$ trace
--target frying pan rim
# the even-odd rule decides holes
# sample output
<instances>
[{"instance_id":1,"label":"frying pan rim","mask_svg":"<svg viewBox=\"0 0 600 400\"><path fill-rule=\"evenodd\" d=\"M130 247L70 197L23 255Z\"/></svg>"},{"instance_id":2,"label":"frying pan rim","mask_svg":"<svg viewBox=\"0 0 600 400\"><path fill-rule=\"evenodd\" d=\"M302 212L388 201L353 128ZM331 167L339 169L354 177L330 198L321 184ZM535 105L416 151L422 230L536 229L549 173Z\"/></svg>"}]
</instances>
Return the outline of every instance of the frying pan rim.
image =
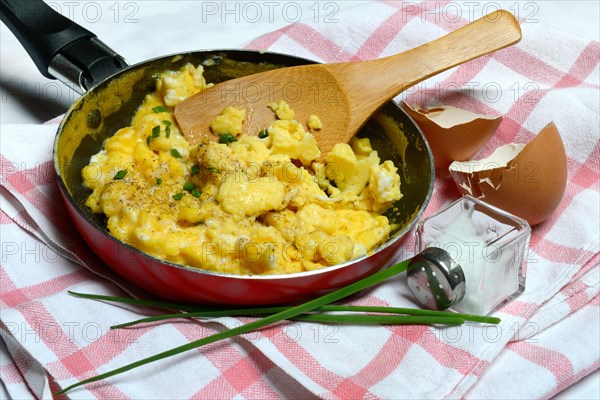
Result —
<instances>
[{"instance_id":1,"label":"frying pan rim","mask_svg":"<svg viewBox=\"0 0 600 400\"><path fill-rule=\"evenodd\" d=\"M165 266L199 274L205 274L228 279L257 280L268 280L277 281L322 274L337 270L371 257L402 240L417 222L425 210L432 196L435 179L435 170L433 156L428 142L422 131L412 118L405 112L399 104L392 100L384 104L382 108L392 104L411 122L425 145L425 150L429 158L429 170L430 174L428 190L418 212L414 214L411 222L395 234L393 238L388 240L368 254L336 265L325 267L315 270L283 274L243 275L223 273L179 264L155 257L115 238L88 215L74 199L67 187L60 170L58 155L58 144L70 115L78 111L80 106L100 87L116 79L122 74L153 64L159 61L192 55L223 53L253 54L259 56L264 55L291 59L309 64L318 64L319 62L302 57L283 53L266 51L233 49L205 49L207 50L189 51L155 57L132 65L110 76L92 88L77 99L64 114L58 127L53 146L53 162L58 184L63 195L81 217L97 231L114 242L118 246L123 246L129 250L151 261L160 263L161 267ZM79 229L76 223L70 218L72 223ZM107 265L110 269L114 267Z\"/></svg>"}]
</instances>

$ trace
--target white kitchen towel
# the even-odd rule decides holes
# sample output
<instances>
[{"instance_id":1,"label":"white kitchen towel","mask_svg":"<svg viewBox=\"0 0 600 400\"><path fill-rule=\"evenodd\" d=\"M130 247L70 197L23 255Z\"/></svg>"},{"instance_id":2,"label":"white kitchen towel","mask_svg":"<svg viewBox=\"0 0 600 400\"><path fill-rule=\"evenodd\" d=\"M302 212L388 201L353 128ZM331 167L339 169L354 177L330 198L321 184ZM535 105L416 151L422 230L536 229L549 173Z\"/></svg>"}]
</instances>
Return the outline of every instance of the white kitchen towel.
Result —
<instances>
[{"instance_id":1,"label":"white kitchen towel","mask_svg":"<svg viewBox=\"0 0 600 400\"><path fill-rule=\"evenodd\" d=\"M598 142L600 46L597 41L588 41L539 25L522 24L523 40L517 45L450 70L423 83L401 96L421 105L445 103L487 114L501 114L505 117L494 138L480 151L482 157L504 143L529 141L551 120L557 124L568 155L568 184L564 199L551 219L533 229L528 261L526 292L494 313L503 320L499 326L472 325L444 328L417 326L349 326L288 322L165 360L68 392L68 398L408 398L509 397L548 398L600 366L598 339L600 146ZM49 398L51 392L83 379L249 320L223 317L213 322L176 321L126 330L108 330L109 326L156 312L146 309L73 298L66 290L113 295L142 294L107 268L82 243L62 206L52 166L52 143L57 126L55 121L47 125L3 125L0 137L0 227L2 234L1 284L2 390L10 396ZM396 53L435 38L468 22L462 18L438 18L435 13L423 13L411 3L373 2L346 10L338 24L318 24L308 19L251 41L245 47L283 52L327 62L368 59ZM400 279L389 281L348 301L357 304L414 306ZM449 179L438 178L427 216L460 196ZM411 255L414 242L410 236L403 244L405 256Z\"/></svg>"}]
</instances>

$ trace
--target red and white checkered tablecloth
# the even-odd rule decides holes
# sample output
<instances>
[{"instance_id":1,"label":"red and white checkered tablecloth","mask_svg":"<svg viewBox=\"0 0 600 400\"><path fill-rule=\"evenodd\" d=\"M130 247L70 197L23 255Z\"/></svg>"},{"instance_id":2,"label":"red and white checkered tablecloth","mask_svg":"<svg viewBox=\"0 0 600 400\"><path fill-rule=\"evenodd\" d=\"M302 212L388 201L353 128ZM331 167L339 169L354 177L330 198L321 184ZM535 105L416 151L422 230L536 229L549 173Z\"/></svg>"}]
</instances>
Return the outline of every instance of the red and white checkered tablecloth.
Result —
<instances>
[{"instance_id":1,"label":"red and white checkered tablecloth","mask_svg":"<svg viewBox=\"0 0 600 400\"><path fill-rule=\"evenodd\" d=\"M548 398L600 367L599 268L600 205L599 82L600 45L595 41L586 41L542 25L523 22L523 41L517 45L463 65L423 82L401 96L422 105L442 102L486 114L505 115L499 130L478 156L484 156L503 143L530 141L545 124L554 121L562 135L568 157L568 184L564 199L551 219L533 229L528 261L527 290L494 314L503 320L499 326L467 325L442 329L419 326L354 326L288 322L157 362L68 393L69 398L390 398ZM0 398L52 398L52 392L81 380L246 321L226 317L209 322L180 321L110 332L109 326L156 312L146 309L75 299L66 290L119 296L133 290L90 253L77 235L61 203L51 161L53 140L58 120L45 125L2 125L0 154L1 248ZM345 10L342 24L316 24L308 19L251 41L246 47L288 53L327 62L370 59L393 54L433 39L468 22L461 16L426 12L417 3L375 2ZM414 307L400 280L393 280L352 299L353 303ZM427 215L459 196L450 179L438 177ZM412 254L413 239L404 242L405 255Z\"/></svg>"}]
</instances>

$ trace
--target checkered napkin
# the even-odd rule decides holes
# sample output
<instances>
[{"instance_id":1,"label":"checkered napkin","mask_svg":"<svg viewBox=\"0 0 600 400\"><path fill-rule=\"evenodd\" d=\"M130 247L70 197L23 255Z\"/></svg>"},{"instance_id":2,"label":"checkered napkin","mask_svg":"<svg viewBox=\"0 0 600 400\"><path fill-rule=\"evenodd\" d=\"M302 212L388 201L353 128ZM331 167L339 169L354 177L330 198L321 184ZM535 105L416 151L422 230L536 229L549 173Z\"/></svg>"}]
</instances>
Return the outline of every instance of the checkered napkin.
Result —
<instances>
[{"instance_id":1,"label":"checkered napkin","mask_svg":"<svg viewBox=\"0 0 600 400\"><path fill-rule=\"evenodd\" d=\"M503 320L499 326L466 325L452 328L330 325L301 322L287 322L151 364L67 393L72 398L381 398L548 398L600 367L599 357L599 202L599 44L523 20L523 41L518 45L460 66L429 80L402 96L423 106L440 102L487 114L505 115L498 132L478 156L488 155L496 147L511 142L529 142L544 125L554 120L562 135L568 157L568 183L564 199L551 219L533 229L528 261L527 291L494 314ZM0 398L51 398L51 392L81 380L241 323L250 319L221 318L207 322L180 321L124 330L109 330L108 326L153 314L153 310L72 298L66 290L121 296L137 292L109 270L82 244L61 203L51 162L52 147L57 121L41 126L3 125L1 139L1 285ZM334 23L299 22L251 41L246 47L288 53L328 62L370 59L393 54L433 39L468 22L459 15L425 12L417 3L379 2L361 5L336 14ZM415 307L402 281L396 278L349 300L348 303ZM459 197L450 179L438 177L427 215ZM403 244L405 258L411 255L414 241L411 234Z\"/></svg>"}]
</instances>

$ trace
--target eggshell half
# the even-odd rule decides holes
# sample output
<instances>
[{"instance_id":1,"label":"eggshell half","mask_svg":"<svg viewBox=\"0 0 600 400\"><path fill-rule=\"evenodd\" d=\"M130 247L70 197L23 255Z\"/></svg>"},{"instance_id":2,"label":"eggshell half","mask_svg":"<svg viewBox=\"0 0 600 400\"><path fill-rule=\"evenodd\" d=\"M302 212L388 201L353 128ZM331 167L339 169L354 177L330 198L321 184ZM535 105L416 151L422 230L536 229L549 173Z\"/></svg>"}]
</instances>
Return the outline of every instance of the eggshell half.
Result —
<instances>
[{"instance_id":1,"label":"eggshell half","mask_svg":"<svg viewBox=\"0 0 600 400\"><path fill-rule=\"evenodd\" d=\"M489 116L481 115L455 107L446 105L430 108L422 108L403 102L402 106L405 110L414 120L424 133L432 151L435 165L437 170L445 170L451 162L468 160L483 147L496 131L502 120L502 116Z\"/></svg>"},{"instance_id":2,"label":"eggshell half","mask_svg":"<svg viewBox=\"0 0 600 400\"><path fill-rule=\"evenodd\" d=\"M550 123L528 144L510 144L500 147L489 157L477 161L453 162L448 169L459 190L463 195L469 194L506 211L527 220L530 225L538 224L550 217L561 201L566 187L567 177L567 161L563 142L554 123Z\"/></svg>"}]
</instances>

